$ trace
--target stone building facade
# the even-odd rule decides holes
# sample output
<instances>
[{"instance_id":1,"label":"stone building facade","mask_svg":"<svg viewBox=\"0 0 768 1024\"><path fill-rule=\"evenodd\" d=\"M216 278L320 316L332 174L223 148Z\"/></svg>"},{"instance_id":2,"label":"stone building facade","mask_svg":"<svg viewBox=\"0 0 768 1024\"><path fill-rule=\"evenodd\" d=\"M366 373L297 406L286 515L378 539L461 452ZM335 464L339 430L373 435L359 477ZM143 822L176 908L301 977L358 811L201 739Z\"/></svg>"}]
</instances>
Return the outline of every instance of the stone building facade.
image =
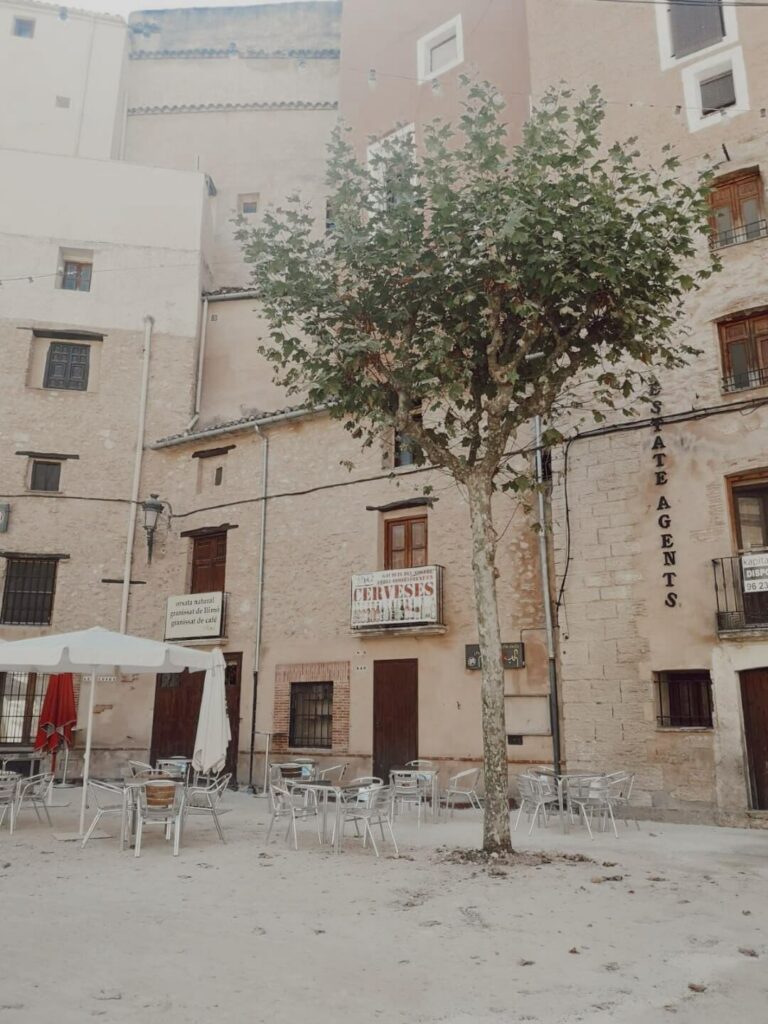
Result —
<instances>
[{"instance_id":1,"label":"stone building facade","mask_svg":"<svg viewBox=\"0 0 768 1024\"><path fill-rule=\"evenodd\" d=\"M636 772L636 799L649 817L747 822L766 807L758 726L767 687L763 591L743 594L745 566L759 583L768 520L764 396L768 363L764 189L765 26L759 12L728 7L691 16L678 6L524 0L484 6L469 0L302 2L241 8L136 12L126 23L20 1L0 0L12 70L22 47L45 71L26 105L5 113L11 150L0 154L16 202L2 227L2 339L7 356L0 421L0 501L11 505L7 533L0 534L3 584L15 555L59 555L51 622L0 624L1 639L94 624L162 638L168 609L214 609L214 626L182 626L182 642L222 646L228 662L228 701L235 740L230 766L241 783L262 780L267 743L282 756L301 753L366 774L412 755L436 759L445 773L481 760L479 680L469 648L476 642L466 507L458 490L441 473L394 458L393 438L365 453L329 418L289 407L257 350L264 329L231 227L234 216L256 221L267 205L298 189L312 204L321 232L326 216L325 145L340 113L360 154L403 124L419 132L429 119L459 115L459 75L478 71L504 93L513 139L535 97L562 79L579 90L597 81L607 98L606 137L634 135L651 162L669 141L681 152L684 175L716 167L717 241L725 269L691 300L686 326L700 354L691 367L663 377L651 417L576 434L553 458L551 520L564 762L568 768L629 768ZM503 637L519 660L506 673L510 771L553 760L537 537L530 522L500 495L495 514L505 534L498 561ZM116 775L123 760L187 750L199 700L199 679L160 677L103 684L94 739L95 770ZM385 601L379 629L363 592L403 565L413 585L427 567L443 598L428 624ZM47 386L47 346L88 343L94 394ZM94 96L45 56L64 31L90 39ZM140 477L133 474L143 360L149 336L151 355ZM139 503L152 493L164 502L149 561ZM60 463L59 491L40 493L31 486L34 461ZM67 199L39 207L42 180L58 182ZM93 274L89 292L62 286L84 274ZM21 702L30 725L36 697Z\"/></svg>"},{"instance_id":2,"label":"stone building facade","mask_svg":"<svg viewBox=\"0 0 768 1024\"><path fill-rule=\"evenodd\" d=\"M768 76L768 25L759 11L714 3L709 10L683 5L556 3L527 5L533 95L561 78L578 90L597 82L606 100L606 139L636 135L642 153L658 164L663 144L672 143L681 158L681 174L692 181L703 169L715 171L713 237L724 267L690 300L684 331L700 354L683 370L664 374L651 412L575 439L555 463L554 521L557 585L563 589L559 614L565 754L570 768L619 766L637 771L635 798L651 817L753 822L767 809L765 710L768 691L768 608L763 591L744 593L749 564L766 561L765 498L768 484L765 319L760 317L768 302L768 241L765 218L765 176L768 170L763 93Z\"/></svg>"}]
</instances>

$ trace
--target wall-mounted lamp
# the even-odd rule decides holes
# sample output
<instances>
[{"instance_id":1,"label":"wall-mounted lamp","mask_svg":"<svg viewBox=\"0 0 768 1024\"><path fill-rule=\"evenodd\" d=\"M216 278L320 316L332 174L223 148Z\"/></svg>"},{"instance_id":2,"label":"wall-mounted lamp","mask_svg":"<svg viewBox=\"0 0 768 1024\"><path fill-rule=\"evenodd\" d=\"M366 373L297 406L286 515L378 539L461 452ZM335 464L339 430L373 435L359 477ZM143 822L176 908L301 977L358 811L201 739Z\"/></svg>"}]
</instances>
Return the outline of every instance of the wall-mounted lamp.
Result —
<instances>
[{"instance_id":1,"label":"wall-mounted lamp","mask_svg":"<svg viewBox=\"0 0 768 1024\"><path fill-rule=\"evenodd\" d=\"M142 506L144 518L143 526L147 536L147 540L148 562L151 563L153 547L154 537L160 515L164 507L164 503L159 498L157 494L151 494L149 499L142 502Z\"/></svg>"}]
</instances>

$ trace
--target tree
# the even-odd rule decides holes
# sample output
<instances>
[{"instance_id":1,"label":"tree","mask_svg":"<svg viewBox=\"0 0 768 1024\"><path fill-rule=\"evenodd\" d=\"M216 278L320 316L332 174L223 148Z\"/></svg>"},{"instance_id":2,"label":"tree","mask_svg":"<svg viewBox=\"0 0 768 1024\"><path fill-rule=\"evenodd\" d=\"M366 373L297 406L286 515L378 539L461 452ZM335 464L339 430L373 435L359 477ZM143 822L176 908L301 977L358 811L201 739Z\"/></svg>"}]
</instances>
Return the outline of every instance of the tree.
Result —
<instances>
[{"instance_id":1,"label":"tree","mask_svg":"<svg viewBox=\"0 0 768 1024\"><path fill-rule=\"evenodd\" d=\"M406 129L393 134L367 167L359 162L343 128L332 137L328 172L333 228L324 238L308 205L295 195L251 230L241 223L238 232L271 332L262 349L275 368L277 380L313 407L324 407L367 447L395 428L462 487L468 501L477 623L482 661L482 715L485 795L484 850L510 850L504 687L495 562L498 539L493 523L492 494L501 487L524 493L533 486L529 460L519 455L530 448L531 418L545 417L544 445L563 437L554 424L589 413L599 420L620 403L640 398L653 367L677 367L693 352L677 331L686 295L715 268L699 258L707 228L706 181L688 185L676 177L678 161L668 150L658 171L644 165L633 140L604 147L600 138L605 106L596 88L577 101L568 91L549 91L524 127L520 144L513 147L501 117L502 101L492 85L465 80L464 112L456 127L438 121L426 127L420 152Z\"/></svg>"}]
</instances>

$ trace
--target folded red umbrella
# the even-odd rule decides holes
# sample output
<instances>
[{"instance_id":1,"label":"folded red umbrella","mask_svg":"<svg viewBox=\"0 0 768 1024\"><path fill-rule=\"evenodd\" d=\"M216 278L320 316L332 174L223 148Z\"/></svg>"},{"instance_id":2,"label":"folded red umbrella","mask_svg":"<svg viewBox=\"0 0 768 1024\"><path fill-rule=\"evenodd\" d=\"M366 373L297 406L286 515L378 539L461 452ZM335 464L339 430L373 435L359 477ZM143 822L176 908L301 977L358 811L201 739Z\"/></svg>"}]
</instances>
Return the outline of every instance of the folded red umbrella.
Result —
<instances>
[{"instance_id":1,"label":"folded red umbrella","mask_svg":"<svg viewBox=\"0 0 768 1024\"><path fill-rule=\"evenodd\" d=\"M72 731L77 722L72 673L64 673L50 676L39 718L39 724L34 749L44 749L53 753L63 746L70 747L72 743Z\"/></svg>"}]
</instances>

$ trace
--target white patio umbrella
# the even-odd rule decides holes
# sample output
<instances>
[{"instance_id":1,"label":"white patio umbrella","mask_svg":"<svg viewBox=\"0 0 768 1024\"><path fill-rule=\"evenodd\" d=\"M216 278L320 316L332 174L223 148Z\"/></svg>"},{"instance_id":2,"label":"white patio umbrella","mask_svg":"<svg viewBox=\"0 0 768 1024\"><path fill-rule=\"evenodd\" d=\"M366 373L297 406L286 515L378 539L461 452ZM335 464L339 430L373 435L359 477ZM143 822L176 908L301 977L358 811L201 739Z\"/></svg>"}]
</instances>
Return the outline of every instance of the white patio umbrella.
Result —
<instances>
[{"instance_id":1,"label":"white patio umbrella","mask_svg":"<svg viewBox=\"0 0 768 1024\"><path fill-rule=\"evenodd\" d=\"M84 833L86 806L92 739L94 699L97 675L110 675L140 673L177 673L187 669L200 671L209 669L213 665L212 654L180 646L109 631L98 626L83 631L29 638L5 643L0 647L0 671L30 671L44 673L70 672L91 677L87 721L83 774L83 789L80 817L80 836Z\"/></svg>"},{"instance_id":2,"label":"white patio umbrella","mask_svg":"<svg viewBox=\"0 0 768 1024\"><path fill-rule=\"evenodd\" d=\"M231 732L226 704L225 683L226 664L221 650L217 649L212 653L213 665L206 671L192 762L194 768L199 772L206 773L219 771L224 767L229 743L231 739Z\"/></svg>"}]
</instances>

